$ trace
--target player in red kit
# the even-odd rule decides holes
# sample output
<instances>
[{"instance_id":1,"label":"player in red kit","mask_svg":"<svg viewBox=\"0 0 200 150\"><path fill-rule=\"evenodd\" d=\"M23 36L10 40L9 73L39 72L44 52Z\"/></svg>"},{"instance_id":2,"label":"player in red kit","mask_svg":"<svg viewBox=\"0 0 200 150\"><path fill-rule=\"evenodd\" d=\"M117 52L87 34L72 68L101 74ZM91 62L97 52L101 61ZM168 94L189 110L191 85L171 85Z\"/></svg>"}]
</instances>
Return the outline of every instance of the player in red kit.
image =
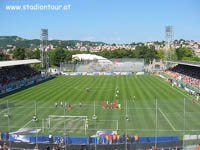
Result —
<instances>
[{"instance_id":1,"label":"player in red kit","mask_svg":"<svg viewBox=\"0 0 200 150\"><path fill-rule=\"evenodd\" d=\"M105 110L105 102L104 103L103 101L102 106Z\"/></svg>"},{"instance_id":2,"label":"player in red kit","mask_svg":"<svg viewBox=\"0 0 200 150\"><path fill-rule=\"evenodd\" d=\"M196 102L195 101L194 97L193 99L192 97L192 103Z\"/></svg>"},{"instance_id":3,"label":"player in red kit","mask_svg":"<svg viewBox=\"0 0 200 150\"><path fill-rule=\"evenodd\" d=\"M114 107L115 108L116 108L117 104L116 102L113 103Z\"/></svg>"},{"instance_id":4,"label":"player in red kit","mask_svg":"<svg viewBox=\"0 0 200 150\"><path fill-rule=\"evenodd\" d=\"M69 102L68 105L68 109L71 109L71 106Z\"/></svg>"},{"instance_id":5,"label":"player in red kit","mask_svg":"<svg viewBox=\"0 0 200 150\"><path fill-rule=\"evenodd\" d=\"M109 109L109 103L107 103L107 109Z\"/></svg>"},{"instance_id":6,"label":"player in red kit","mask_svg":"<svg viewBox=\"0 0 200 150\"><path fill-rule=\"evenodd\" d=\"M112 110L113 105L112 101L110 105L112 106L110 106Z\"/></svg>"}]
</instances>

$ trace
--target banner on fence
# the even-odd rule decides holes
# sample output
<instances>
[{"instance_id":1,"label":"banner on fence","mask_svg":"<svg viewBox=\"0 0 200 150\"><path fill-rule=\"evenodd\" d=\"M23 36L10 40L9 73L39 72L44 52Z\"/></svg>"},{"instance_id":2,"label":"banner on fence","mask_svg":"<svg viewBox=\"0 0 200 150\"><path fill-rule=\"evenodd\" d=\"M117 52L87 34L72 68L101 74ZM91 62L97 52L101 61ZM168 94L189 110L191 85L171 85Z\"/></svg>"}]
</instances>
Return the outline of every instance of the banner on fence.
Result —
<instances>
[{"instance_id":1,"label":"banner on fence","mask_svg":"<svg viewBox=\"0 0 200 150\"><path fill-rule=\"evenodd\" d=\"M18 134L31 133L38 133L42 130L41 129L29 128L20 128L20 129L16 131L11 133L12 134Z\"/></svg>"},{"instance_id":2,"label":"banner on fence","mask_svg":"<svg viewBox=\"0 0 200 150\"><path fill-rule=\"evenodd\" d=\"M117 135L117 131L97 131L96 134L96 136L100 136L113 135Z\"/></svg>"}]
</instances>

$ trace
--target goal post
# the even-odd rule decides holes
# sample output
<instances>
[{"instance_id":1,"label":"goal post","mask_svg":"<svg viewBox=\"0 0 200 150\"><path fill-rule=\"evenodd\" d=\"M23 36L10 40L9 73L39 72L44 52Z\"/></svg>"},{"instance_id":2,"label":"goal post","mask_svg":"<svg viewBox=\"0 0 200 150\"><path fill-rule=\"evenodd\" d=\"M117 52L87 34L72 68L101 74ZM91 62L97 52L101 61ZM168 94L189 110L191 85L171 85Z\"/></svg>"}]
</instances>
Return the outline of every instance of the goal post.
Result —
<instances>
[{"instance_id":1,"label":"goal post","mask_svg":"<svg viewBox=\"0 0 200 150\"><path fill-rule=\"evenodd\" d=\"M51 129L68 129L81 130L85 130L85 135L88 128L88 116L72 116L56 115L49 115L47 119L48 124L48 128Z\"/></svg>"}]
</instances>

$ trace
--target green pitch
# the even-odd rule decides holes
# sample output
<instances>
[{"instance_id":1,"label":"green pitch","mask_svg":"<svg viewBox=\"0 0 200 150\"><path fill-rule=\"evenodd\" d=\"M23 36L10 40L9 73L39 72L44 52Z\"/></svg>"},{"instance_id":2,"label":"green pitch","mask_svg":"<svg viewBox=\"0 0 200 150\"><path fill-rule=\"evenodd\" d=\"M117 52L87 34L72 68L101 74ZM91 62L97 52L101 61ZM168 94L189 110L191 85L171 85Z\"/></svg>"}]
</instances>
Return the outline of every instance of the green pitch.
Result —
<instances>
[{"instance_id":1,"label":"green pitch","mask_svg":"<svg viewBox=\"0 0 200 150\"><path fill-rule=\"evenodd\" d=\"M41 135L46 135L50 134L57 135L77 136L92 135L99 130L109 130L118 131L118 133L122 135L127 132L129 135L133 135L137 134L141 136L166 136L173 135L182 136L184 133L184 98L186 98L186 105L185 134L200 134L200 102L191 103L191 98L183 91L176 87L172 87L170 83L157 76L59 76L53 79L0 98L0 132L8 132L8 119L4 115L8 113L7 102L8 101L10 116L10 132L16 131L22 128L34 128L41 129L39 133ZM121 104L121 109L102 109L102 103L104 101L110 102L115 101ZM85 130L85 118L78 117L76 118L62 116L87 116L88 120L88 129ZM61 101L64 103L71 104L71 110L66 110L60 105ZM38 121L34 122L31 120L36 110ZM94 111L97 116L97 120L95 122L92 118ZM56 101L58 103L58 107L54 106ZM128 121L126 121L126 112L128 115ZM49 117L50 115L58 116L53 118ZM116 91L119 90L118 96L116 96ZM80 107L80 102L82 103L82 107ZM157 110L156 107L156 99L157 101ZM86 88L90 88L87 92ZM95 103L95 110L94 107L94 101Z\"/></svg>"}]
</instances>

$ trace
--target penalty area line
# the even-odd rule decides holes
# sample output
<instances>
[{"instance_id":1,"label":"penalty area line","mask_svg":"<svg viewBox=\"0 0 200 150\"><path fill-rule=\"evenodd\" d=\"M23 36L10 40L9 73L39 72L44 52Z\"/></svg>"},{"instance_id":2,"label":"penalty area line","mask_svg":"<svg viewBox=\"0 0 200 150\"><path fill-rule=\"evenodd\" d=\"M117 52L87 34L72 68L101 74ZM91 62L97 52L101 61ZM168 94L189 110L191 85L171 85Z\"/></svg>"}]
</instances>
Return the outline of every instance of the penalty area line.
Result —
<instances>
[{"instance_id":1,"label":"penalty area line","mask_svg":"<svg viewBox=\"0 0 200 150\"><path fill-rule=\"evenodd\" d=\"M31 120L27 122L22 128L24 128L33 120Z\"/></svg>"},{"instance_id":2,"label":"penalty area line","mask_svg":"<svg viewBox=\"0 0 200 150\"><path fill-rule=\"evenodd\" d=\"M166 120L173 130L173 131L177 130L175 128L167 117L161 109L160 108L158 109L163 116Z\"/></svg>"}]
</instances>

